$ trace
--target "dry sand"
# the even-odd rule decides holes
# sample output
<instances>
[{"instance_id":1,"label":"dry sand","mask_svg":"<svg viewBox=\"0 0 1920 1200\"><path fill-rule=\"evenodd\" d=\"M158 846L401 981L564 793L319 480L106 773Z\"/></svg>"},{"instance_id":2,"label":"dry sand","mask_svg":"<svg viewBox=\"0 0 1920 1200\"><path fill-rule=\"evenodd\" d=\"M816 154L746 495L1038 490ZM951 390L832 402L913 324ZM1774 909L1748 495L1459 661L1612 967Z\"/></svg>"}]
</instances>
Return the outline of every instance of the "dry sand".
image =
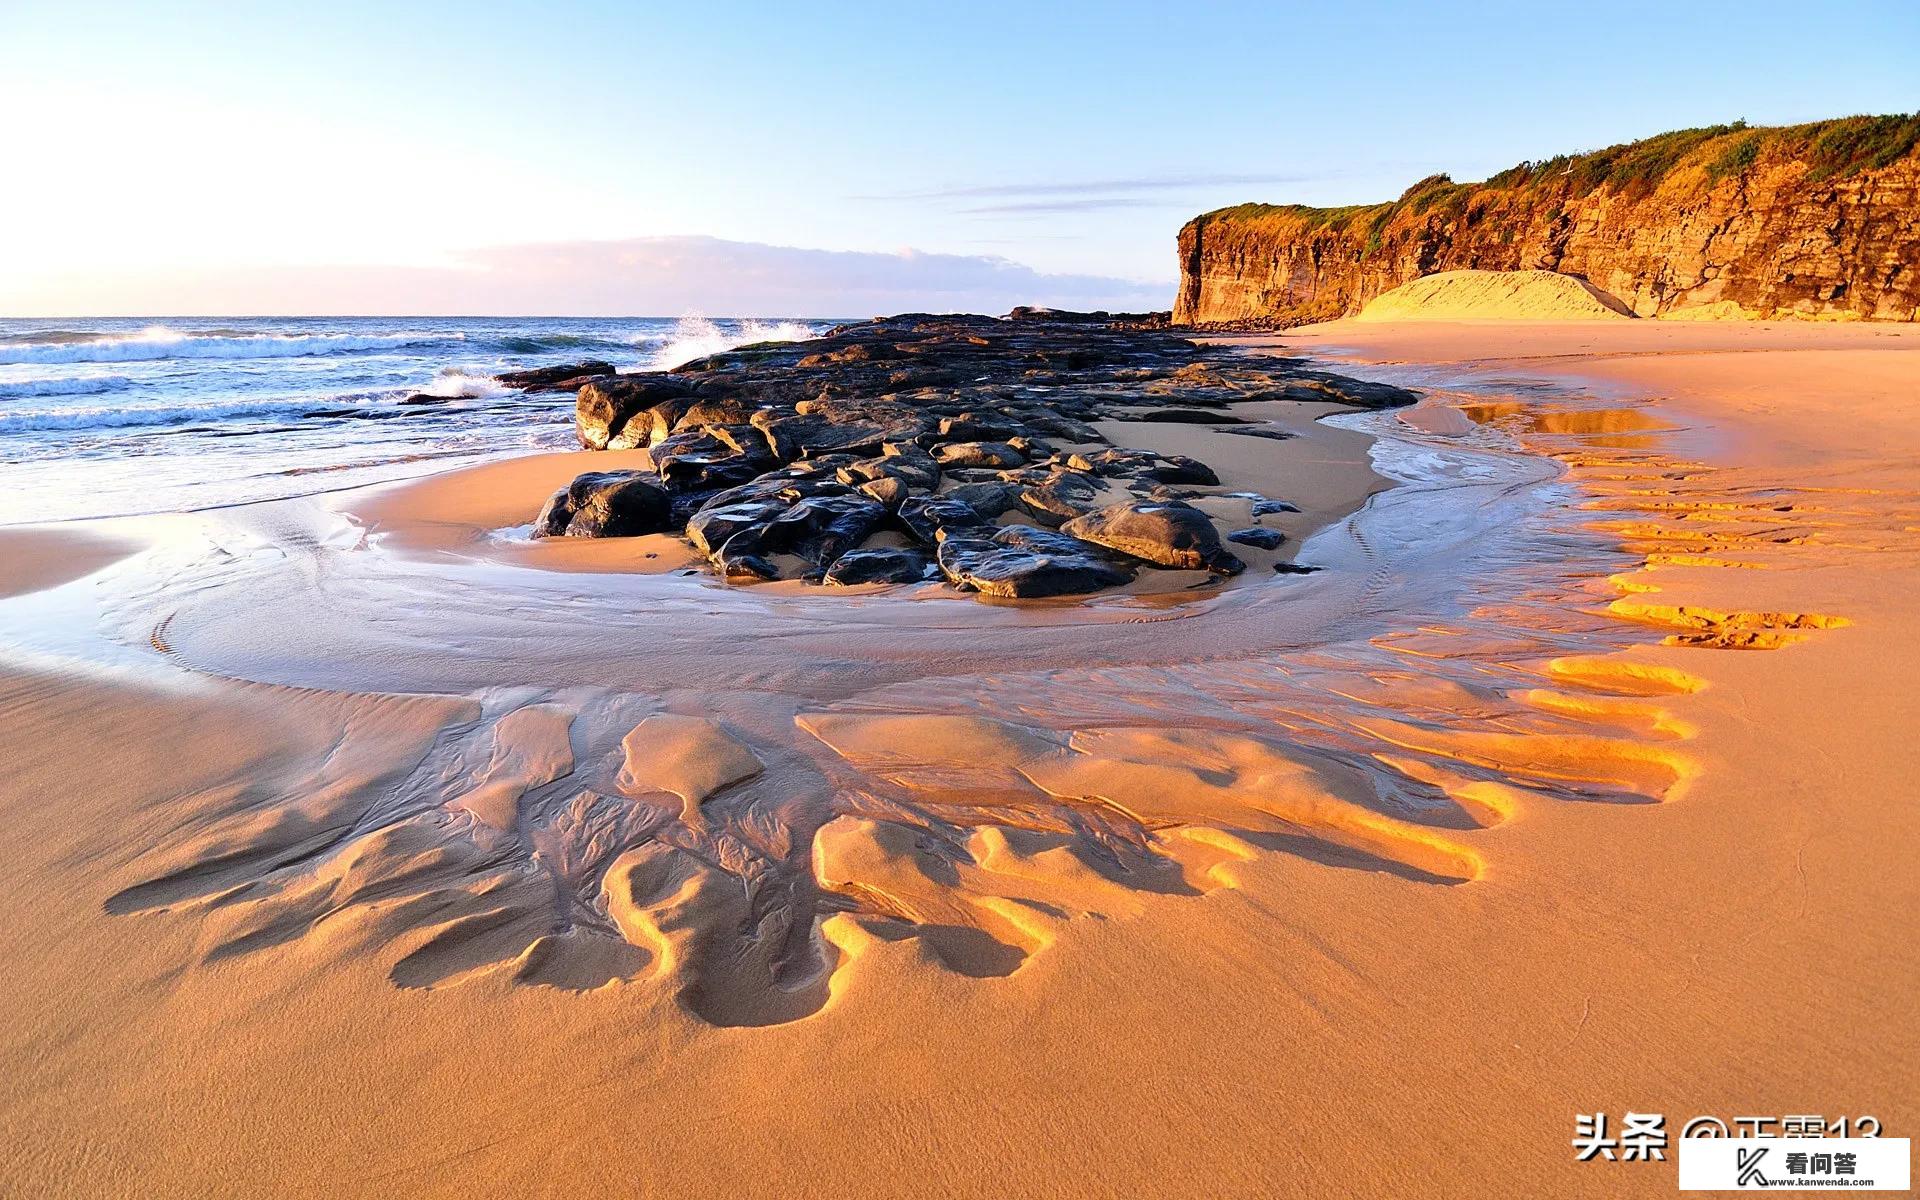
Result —
<instances>
[{"instance_id":1,"label":"dry sand","mask_svg":"<svg viewBox=\"0 0 1920 1200\"><path fill-rule=\"evenodd\" d=\"M0 1192L40 1195L468 1194L1169 1196L1670 1194L1673 1163L1573 1162L1575 1112L1874 1115L1896 1136L1919 1120L1913 706L1920 515L1920 330L1605 325L1325 326L1281 342L1398 366L1438 390L1418 411L1348 421L1381 436L1369 468L1360 429L1271 443L1222 435L1267 488L1302 505L1298 557L1327 571L1182 595L1029 606L721 587L615 548L595 562L502 538L575 463L529 459L373 493L106 529L140 554L64 529L8 532L0 806L11 870L0 896L0 1117L8 1136Z\"/></svg>"},{"instance_id":2,"label":"dry sand","mask_svg":"<svg viewBox=\"0 0 1920 1200\"><path fill-rule=\"evenodd\" d=\"M1354 319L1366 323L1392 323L1429 320L1560 321L1622 320L1634 315L1622 301L1577 277L1541 270L1513 271L1455 270L1423 276L1373 298Z\"/></svg>"}]
</instances>

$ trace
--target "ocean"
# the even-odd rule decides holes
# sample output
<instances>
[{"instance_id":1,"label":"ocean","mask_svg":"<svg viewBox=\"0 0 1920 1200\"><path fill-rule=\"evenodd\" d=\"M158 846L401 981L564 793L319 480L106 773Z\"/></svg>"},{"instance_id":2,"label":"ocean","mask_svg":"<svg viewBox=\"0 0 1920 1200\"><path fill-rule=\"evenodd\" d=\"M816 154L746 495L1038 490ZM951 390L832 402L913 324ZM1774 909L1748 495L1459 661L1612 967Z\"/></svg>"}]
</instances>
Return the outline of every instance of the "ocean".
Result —
<instances>
[{"instance_id":1,"label":"ocean","mask_svg":"<svg viewBox=\"0 0 1920 1200\"><path fill-rule=\"evenodd\" d=\"M624 371L668 368L737 344L811 337L833 322L772 318L294 318L0 319L0 525L186 510L320 492L419 475L506 453L573 447L571 393L520 393L493 382L499 371L589 359L609 360ZM400 403L423 392L445 403Z\"/></svg>"}]
</instances>

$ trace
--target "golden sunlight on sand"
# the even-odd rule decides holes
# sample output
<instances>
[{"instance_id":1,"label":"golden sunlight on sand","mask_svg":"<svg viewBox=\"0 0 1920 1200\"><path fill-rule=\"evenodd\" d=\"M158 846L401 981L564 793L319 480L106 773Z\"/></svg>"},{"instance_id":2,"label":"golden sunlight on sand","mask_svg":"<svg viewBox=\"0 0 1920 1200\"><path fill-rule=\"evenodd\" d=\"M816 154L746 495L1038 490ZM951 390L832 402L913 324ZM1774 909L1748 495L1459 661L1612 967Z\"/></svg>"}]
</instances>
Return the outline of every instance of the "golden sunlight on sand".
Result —
<instances>
[{"instance_id":1,"label":"golden sunlight on sand","mask_svg":"<svg viewBox=\"0 0 1920 1200\"><path fill-rule=\"evenodd\" d=\"M1250 353L1310 353L1427 393L1419 408L1314 421L1334 406L1274 406L1297 436L1272 442L1171 426L1126 431L1172 452L1211 436L1224 485L1290 496L1286 544L1231 586L1012 607L898 590L829 597L678 577L694 559L673 537L541 544L509 537L582 456L544 455L259 511L1 531L0 629L16 649L0 679L0 821L9 833L0 1101L12 1159L0 1181L18 1194L875 1196L1668 1195L1672 1164L1576 1163L1568 1145L1576 1112L1873 1114L1897 1137L1920 1121L1917 833L1912 686L1920 667L1920 331L1885 327L1675 325L1620 320L1589 324L1344 323L1234 342ZM1243 521L1248 500L1220 495L1214 514Z\"/></svg>"}]
</instances>

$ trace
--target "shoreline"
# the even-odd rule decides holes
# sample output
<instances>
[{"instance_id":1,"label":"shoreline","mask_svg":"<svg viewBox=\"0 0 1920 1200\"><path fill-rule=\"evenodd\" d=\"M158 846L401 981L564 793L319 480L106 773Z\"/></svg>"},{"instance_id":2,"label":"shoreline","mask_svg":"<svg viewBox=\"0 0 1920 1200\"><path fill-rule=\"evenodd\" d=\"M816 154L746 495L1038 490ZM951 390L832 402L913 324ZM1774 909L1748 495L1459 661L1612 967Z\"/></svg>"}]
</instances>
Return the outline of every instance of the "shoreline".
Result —
<instances>
[{"instance_id":1,"label":"shoreline","mask_svg":"<svg viewBox=\"0 0 1920 1200\"><path fill-rule=\"evenodd\" d=\"M54 1147L85 1128L108 1174L238 1191L289 1184L375 1190L407 1176L342 1180L308 1129L349 1127L372 1162L450 1161L501 1186L551 1179L558 1154L581 1187L665 1176L717 1192L762 1194L780 1161L786 1187L1097 1191L1150 1177L1155 1149L1126 1131L1149 1120L1222 1190L1272 1185L1245 1145L1280 1144L1303 1190L1478 1178L1481 1164L1562 1195L1666 1193L1672 1167L1576 1167L1565 1150L1574 1111L1812 1111L1870 1104L1895 1137L1912 1128L1895 1084L1913 1067L1911 1044L1870 1054L1841 1035L1902 1019L1917 971L1888 914L1912 910L1913 822L1891 805L1905 750L1873 741L1910 652L1893 648L1907 611L1875 616L1864 592L1821 598L1847 568L1812 560L1876 530L1891 538L1874 571L1916 570L1884 516L1913 492L1910 467L1821 465L1835 479L1795 478L1787 451L1710 466L1662 448L1667 431L1593 423L1523 429L1530 414L1623 407L1523 390L1486 425L1408 425L1401 410L1351 419L1407 444L1367 458L1409 477L1301 540L1321 575L1216 591L1187 619L1141 622L1115 599L1116 624L1019 626L1021 610L830 597L803 606L670 579L677 609L620 631L607 587L651 586L644 577L552 573L542 601L484 564L428 569L435 546L360 554L332 505L288 505L165 566L199 565L176 596L122 564L87 578L112 627L207 671L253 657L277 673L190 699L153 700L71 676L0 683L28 764L0 801L30 853L7 909L32 969L6 987L31 1024L5 1057L58 1042L62 1055L16 1075L3 1105ZM647 713L649 689L664 713L710 721L764 760L734 826L708 801L708 825L751 844L782 825L814 843L803 873L759 872L746 891L812 901L854 887L889 898L891 917L830 904L804 925L769 927L732 976L711 931L748 918L724 876L627 861L608 913L643 962L567 933L489 968L501 932L471 922L512 907L524 868L486 818L510 790L525 807L622 792L608 748ZM1699 617L1756 611L1839 616L1847 625L1748 628L1785 637L1779 652L1733 653L1659 639L1730 633ZM930 1138L894 1175L831 1133L848 1121L905 1110ZM449 890L442 923L402 925L395 884L424 870L443 890L512 862L471 914ZM208 1160L232 1114L273 1110L289 1142L278 1159ZM434 779L471 782L393 825L341 804L367 787L405 800ZM1715 934L1784 887L1799 905L1775 941ZM1713 504L1786 503L1799 542L1768 544ZM1846 990L1764 970L1767 955L1820 952L1849 972ZM194 1136L160 1140L151 1092L201 1098ZM968 850L941 869L887 831L909 818ZM1844 807L1831 772L1781 754L1815 744L1844 751L1849 787L1881 781ZM298 865L341 820L360 831L317 876ZM1707 380L1673 426L1723 433ZM1061 1056L1091 1028L1143 1031L1092 1058ZM1410 1081L1446 1098L1423 1126L1403 1130ZM42 974L77 949L113 967L88 980ZM759 624L762 646L726 647L714 620ZM781 962L818 933L826 966L783 973ZM910 622L817 621L826 599L848 614L901 611ZM353 1098L369 1093L416 1113L403 1130ZM1403 1129L1398 1158L1380 1161L1369 1125ZM57 822L32 805L50 787L78 797ZM418 580L404 590L360 565L383 557ZM845 645L861 628L885 628L905 649ZM63 1011L82 990L118 1033ZM340 695L410 679L437 695ZM453 640L481 671L435 675ZM720 1153L704 1113L737 1111ZM412 1176L413 1188L459 1190L459 1173ZM290 1104L273 1080L296 1072L314 1085ZM633 1116L666 1135L635 1157ZM1057 805L1058 794L1105 794L1115 808ZM680 852L715 857L721 842L673 836ZM1325 595L1303 629L1288 596ZM689 743L696 759L725 751L706 730ZM108 1086L91 1099L70 1090L90 1070ZM1755 451L1749 436L1706 446L1729 456ZM789 812L834 798L827 824ZM1059 750L1019 739L1071 731Z\"/></svg>"}]
</instances>

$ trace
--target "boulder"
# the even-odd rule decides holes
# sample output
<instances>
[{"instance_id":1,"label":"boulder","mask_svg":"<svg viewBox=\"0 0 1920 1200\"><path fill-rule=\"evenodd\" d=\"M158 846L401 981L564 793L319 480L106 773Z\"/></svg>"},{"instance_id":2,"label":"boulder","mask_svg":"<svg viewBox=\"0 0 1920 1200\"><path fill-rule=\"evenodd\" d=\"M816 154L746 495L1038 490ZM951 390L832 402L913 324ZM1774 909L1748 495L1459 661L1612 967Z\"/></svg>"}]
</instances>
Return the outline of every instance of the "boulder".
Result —
<instances>
[{"instance_id":1,"label":"boulder","mask_svg":"<svg viewBox=\"0 0 1920 1200\"><path fill-rule=\"evenodd\" d=\"M822 581L829 585L894 584L923 582L939 578L941 573L931 553L921 548L876 547L852 550L840 556L825 573Z\"/></svg>"},{"instance_id":2,"label":"boulder","mask_svg":"<svg viewBox=\"0 0 1920 1200\"><path fill-rule=\"evenodd\" d=\"M1163 408L1136 414L1131 419L1154 423L1197 424L1242 424L1246 423L1240 418L1216 412L1187 408Z\"/></svg>"},{"instance_id":3,"label":"boulder","mask_svg":"<svg viewBox=\"0 0 1920 1200\"><path fill-rule=\"evenodd\" d=\"M897 510L910 494L907 486L902 480L892 477L883 477L858 485L856 490L884 504L891 510Z\"/></svg>"},{"instance_id":4,"label":"boulder","mask_svg":"<svg viewBox=\"0 0 1920 1200\"><path fill-rule=\"evenodd\" d=\"M671 498L656 476L638 471L584 473L553 495L535 521L535 537L625 537L665 531L672 528Z\"/></svg>"},{"instance_id":5,"label":"boulder","mask_svg":"<svg viewBox=\"0 0 1920 1200\"><path fill-rule=\"evenodd\" d=\"M936 460L924 449L913 443L896 441L882 444L882 457L888 461L884 469L912 486L931 490L939 485L941 469Z\"/></svg>"},{"instance_id":6,"label":"boulder","mask_svg":"<svg viewBox=\"0 0 1920 1200\"><path fill-rule=\"evenodd\" d=\"M840 452L870 455L879 453L883 445L891 441L910 440L919 436L924 425L917 419L909 422L853 419L837 420L822 414L783 414L774 409L763 409L753 414L752 424L761 430L772 454L784 462L810 455Z\"/></svg>"},{"instance_id":7,"label":"boulder","mask_svg":"<svg viewBox=\"0 0 1920 1200\"><path fill-rule=\"evenodd\" d=\"M1285 535L1280 531L1264 527L1250 527L1232 531L1226 535L1228 541L1269 550L1278 548L1285 541Z\"/></svg>"},{"instance_id":8,"label":"boulder","mask_svg":"<svg viewBox=\"0 0 1920 1200\"><path fill-rule=\"evenodd\" d=\"M944 468L973 467L1002 469L1020 466L1026 462L1026 458L1019 450L1004 442L970 441L946 443L934 446L931 452L934 459Z\"/></svg>"},{"instance_id":9,"label":"boulder","mask_svg":"<svg viewBox=\"0 0 1920 1200\"><path fill-rule=\"evenodd\" d=\"M1057 527L1098 507L1101 489L1096 479L1087 473L1069 470L1055 470L1041 479L1026 485L1019 494L1019 505L1042 525Z\"/></svg>"},{"instance_id":10,"label":"boulder","mask_svg":"<svg viewBox=\"0 0 1920 1200\"><path fill-rule=\"evenodd\" d=\"M1000 481L981 481L956 484L941 495L965 503L986 520L991 521L1018 506L1020 489L1012 484Z\"/></svg>"},{"instance_id":11,"label":"boulder","mask_svg":"<svg viewBox=\"0 0 1920 1200\"><path fill-rule=\"evenodd\" d=\"M946 496L915 496L903 502L896 513L900 525L915 537L930 545L937 543L946 531L956 529L969 529L985 527L991 523L975 509L963 501Z\"/></svg>"},{"instance_id":12,"label":"boulder","mask_svg":"<svg viewBox=\"0 0 1920 1200\"><path fill-rule=\"evenodd\" d=\"M687 524L688 538L730 578L754 577L767 579L779 577L772 556L791 553L822 569L869 536L889 516L886 504L836 484L821 483L797 488L768 489L754 484L716 496L714 502L696 512Z\"/></svg>"},{"instance_id":13,"label":"boulder","mask_svg":"<svg viewBox=\"0 0 1920 1200\"><path fill-rule=\"evenodd\" d=\"M1142 473L1145 477L1167 484L1185 484L1216 485L1220 482L1215 472L1207 465L1189 457L1177 455L1155 455L1157 461Z\"/></svg>"},{"instance_id":14,"label":"boulder","mask_svg":"<svg viewBox=\"0 0 1920 1200\"><path fill-rule=\"evenodd\" d=\"M839 478L850 485L885 478L897 479L907 487L930 491L938 486L941 476L940 468L928 454L917 446L888 443L881 455L855 461L840 469Z\"/></svg>"},{"instance_id":15,"label":"boulder","mask_svg":"<svg viewBox=\"0 0 1920 1200\"><path fill-rule=\"evenodd\" d=\"M829 566L872 534L889 515L886 505L870 496L849 492L844 495L822 495L801 500L767 526L760 543L776 551L793 553L817 567Z\"/></svg>"},{"instance_id":16,"label":"boulder","mask_svg":"<svg viewBox=\"0 0 1920 1200\"><path fill-rule=\"evenodd\" d=\"M584 447L596 450L609 448L637 415L666 400L688 397L691 386L684 380L655 375L610 376L589 381L579 389L576 399L575 421L577 436ZM625 446L648 444L644 440L636 442L629 438Z\"/></svg>"},{"instance_id":17,"label":"boulder","mask_svg":"<svg viewBox=\"0 0 1920 1200\"><path fill-rule=\"evenodd\" d=\"M1062 534L1028 526L1007 526L990 531L948 532L941 541L936 558L940 570L955 587L991 596L1009 598L1031 598L1092 592L1130 582L1135 572L1113 561L1097 547Z\"/></svg>"},{"instance_id":18,"label":"boulder","mask_svg":"<svg viewBox=\"0 0 1920 1200\"><path fill-rule=\"evenodd\" d=\"M1094 427L1084 421L1054 413L1023 414L1024 421L1031 428L1039 432L1052 435L1075 444L1086 444L1102 442L1106 440Z\"/></svg>"},{"instance_id":19,"label":"boulder","mask_svg":"<svg viewBox=\"0 0 1920 1200\"><path fill-rule=\"evenodd\" d=\"M649 454L654 470L671 491L704 491L733 486L751 481L772 465L770 455L742 455L733 446L705 430L693 430L674 434L652 447Z\"/></svg>"},{"instance_id":20,"label":"boulder","mask_svg":"<svg viewBox=\"0 0 1920 1200\"><path fill-rule=\"evenodd\" d=\"M1010 420L992 415L969 411L940 419L938 431L943 439L959 442L982 441L1003 441L1020 433L1020 427Z\"/></svg>"},{"instance_id":21,"label":"boulder","mask_svg":"<svg viewBox=\"0 0 1920 1200\"><path fill-rule=\"evenodd\" d=\"M615 375L615 364L602 360L586 360L581 362L498 373L494 378L503 385L529 391L574 390L595 377Z\"/></svg>"},{"instance_id":22,"label":"boulder","mask_svg":"<svg viewBox=\"0 0 1920 1200\"><path fill-rule=\"evenodd\" d=\"M1063 524L1061 532L1161 566L1178 569L1203 569L1222 574L1235 574L1244 569L1244 563L1225 549L1209 516L1192 506L1179 501L1165 502L1130 500L1111 505Z\"/></svg>"},{"instance_id":23,"label":"boulder","mask_svg":"<svg viewBox=\"0 0 1920 1200\"><path fill-rule=\"evenodd\" d=\"M721 425L746 425L758 407L737 397L699 398L682 412L673 427L674 431Z\"/></svg>"}]
</instances>

